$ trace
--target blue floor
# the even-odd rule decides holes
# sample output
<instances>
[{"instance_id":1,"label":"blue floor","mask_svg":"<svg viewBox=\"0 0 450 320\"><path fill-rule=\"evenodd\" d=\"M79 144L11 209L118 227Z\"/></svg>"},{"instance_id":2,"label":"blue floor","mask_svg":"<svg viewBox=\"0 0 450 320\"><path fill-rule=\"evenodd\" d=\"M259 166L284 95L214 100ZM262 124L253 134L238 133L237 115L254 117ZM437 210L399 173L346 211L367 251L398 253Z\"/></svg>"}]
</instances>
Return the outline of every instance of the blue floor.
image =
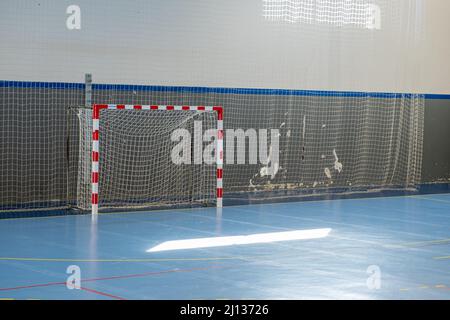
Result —
<instances>
[{"instance_id":1,"label":"blue floor","mask_svg":"<svg viewBox=\"0 0 450 320\"><path fill-rule=\"evenodd\" d=\"M341 200L255 205L223 208L220 213L215 208L100 215L95 222L90 215L0 220L0 298L5 299L450 299L450 194L403 197ZM156 252L146 252L151 248L167 241L190 239L260 234L330 228L328 236L320 238L173 250ZM81 289L68 289L65 282L70 275L65 272L70 265L79 266L81 273ZM368 268L380 272L373 274L368 273Z\"/></svg>"}]
</instances>

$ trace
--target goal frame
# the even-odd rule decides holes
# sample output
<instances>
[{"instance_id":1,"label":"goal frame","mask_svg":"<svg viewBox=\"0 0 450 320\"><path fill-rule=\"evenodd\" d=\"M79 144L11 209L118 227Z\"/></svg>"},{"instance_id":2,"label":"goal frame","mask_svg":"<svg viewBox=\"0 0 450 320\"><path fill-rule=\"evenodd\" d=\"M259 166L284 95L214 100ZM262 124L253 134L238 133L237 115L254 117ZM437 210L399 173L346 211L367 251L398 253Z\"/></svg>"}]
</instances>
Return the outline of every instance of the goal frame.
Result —
<instances>
[{"instance_id":1,"label":"goal frame","mask_svg":"<svg viewBox=\"0 0 450 320\"><path fill-rule=\"evenodd\" d=\"M223 205L223 106L213 106L159 105L141 105L119 104L92 104L92 161L91 184L92 191L91 210L92 215L97 215L99 208L99 179L100 175L99 168L100 153L99 138L101 133L99 129L100 127L100 119L101 110L138 110L150 112L156 110L160 110L169 112L174 111L200 111L204 112L209 111L217 112L216 154L216 206L220 209Z\"/></svg>"}]
</instances>

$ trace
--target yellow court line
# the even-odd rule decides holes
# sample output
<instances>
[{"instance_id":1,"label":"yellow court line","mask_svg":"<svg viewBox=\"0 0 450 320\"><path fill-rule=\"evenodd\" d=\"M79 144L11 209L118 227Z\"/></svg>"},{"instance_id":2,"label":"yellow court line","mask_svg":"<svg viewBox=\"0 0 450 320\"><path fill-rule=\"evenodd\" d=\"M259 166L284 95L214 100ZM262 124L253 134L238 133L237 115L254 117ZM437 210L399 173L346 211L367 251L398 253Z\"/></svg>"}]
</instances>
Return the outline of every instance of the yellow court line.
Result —
<instances>
[{"instance_id":1,"label":"yellow court line","mask_svg":"<svg viewBox=\"0 0 450 320\"><path fill-rule=\"evenodd\" d=\"M0 261L12 261L35 262L81 262L92 263L115 262L128 263L137 262L135 263L144 262L166 262L189 261L222 261L231 260L254 261L263 261L268 258L273 259L274 255L269 254L267 255L243 256L219 257L179 258L147 258L141 259L137 258L123 259L85 259L63 258L48 258L26 257L0 257ZM286 255L274 256L277 258L284 258L297 257L297 255L290 254Z\"/></svg>"},{"instance_id":2,"label":"yellow court line","mask_svg":"<svg viewBox=\"0 0 450 320\"><path fill-rule=\"evenodd\" d=\"M137 258L114 259L85 259L63 258L48 258L26 257L0 257L0 261L19 261L42 262L110 262L155 262L198 261L220 261L231 260L254 261L263 261L268 258L271 259L275 258L279 259L284 258L298 257L294 254L278 255L268 254L266 255L259 255L220 257L177 258L145 258L141 259Z\"/></svg>"},{"instance_id":3,"label":"yellow court line","mask_svg":"<svg viewBox=\"0 0 450 320\"><path fill-rule=\"evenodd\" d=\"M445 285L441 284L437 284L439 285L422 285L418 287L406 288L402 288L398 290L402 291L409 291L419 289L450 289L450 288Z\"/></svg>"},{"instance_id":4,"label":"yellow court line","mask_svg":"<svg viewBox=\"0 0 450 320\"><path fill-rule=\"evenodd\" d=\"M437 256L439 257L433 257L433 259L438 260L443 260L450 259L450 256L439 256L441 257Z\"/></svg>"},{"instance_id":5,"label":"yellow court line","mask_svg":"<svg viewBox=\"0 0 450 320\"><path fill-rule=\"evenodd\" d=\"M407 243L395 245L386 245L389 247L401 248L402 247L411 247L422 246L438 244L443 244L450 243L450 238L446 238L448 239L431 240L429 241L415 242Z\"/></svg>"},{"instance_id":6,"label":"yellow court line","mask_svg":"<svg viewBox=\"0 0 450 320\"><path fill-rule=\"evenodd\" d=\"M59 258L44 258L22 257L0 257L0 261L22 261L45 262L161 262L168 261L166 262L175 261L208 261L231 260L243 260L246 258L240 257L222 257L212 258L214 257L206 258L160 258L138 259L81 259Z\"/></svg>"}]
</instances>

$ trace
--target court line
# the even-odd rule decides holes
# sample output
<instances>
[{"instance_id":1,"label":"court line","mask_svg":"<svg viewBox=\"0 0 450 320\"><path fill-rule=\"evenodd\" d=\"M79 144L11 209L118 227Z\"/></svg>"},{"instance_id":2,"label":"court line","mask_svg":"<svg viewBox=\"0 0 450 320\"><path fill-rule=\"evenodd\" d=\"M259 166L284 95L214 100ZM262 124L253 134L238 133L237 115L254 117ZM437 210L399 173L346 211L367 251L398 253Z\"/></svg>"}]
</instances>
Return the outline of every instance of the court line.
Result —
<instances>
[{"instance_id":1,"label":"court line","mask_svg":"<svg viewBox=\"0 0 450 320\"><path fill-rule=\"evenodd\" d=\"M189 272L207 270L217 268L226 268L218 265L214 265L212 266L199 268L183 269L175 269L160 271L156 271L144 273L123 275L98 278L94 278L81 280L81 283L86 282L90 282L119 279L134 278L156 275L175 273L182 272ZM45 287L59 285L66 285L66 282L48 282L50 283L36 284L27 285L12 287L0 288L0 291L10 291L14 290L27 289L39 287Z\"/></svg>"},{"instance_id":2,"label":"court line","mask_svg":"<svg viewBox=\"0 0 450 320\"><path fill-rule=\"evenodd\" d=\"M447 285L440 284L436 284L438 285L423 285L416 287L404 288L398 289L401 291L406 291L415 290L422 289L420 290L431 289L448 290L450 290L450 287L445 286Z\"/></svg>"},{"instance_id":3,"label":"court line","mask_svg":"<svg viewBox=\"0 0 450 320\"><path fill-rule=\"evenodd\" d=\"M303 203L331 202L346 200L372 200L383 199L400 198L404 198L415 197L416 195L402 195L398 196L387 196L364 198L352 198L330 199L323 199L303 201L302 200L285 202L263 203L244 204L224 206L222 210L226 209L230 209L243 207L256 206L273 206L294 204ZM132 211L134 210L126 211L100 212L97 214L106 216L109 215L124 215L128 214L151 213L156 213L161 212L174 214L178 212L185 211L189 211L210 210L212 211L217 208L211 207L205 208L188 208L168 209L148 210ZM22 219L20 218L13 218L16 219Z\"/></svg>"},{"instance_id":4,"label":"court line","mask_svg":"<svg viewBox=\"0 0 450 320\"><path fill-rule=\"evenodd\" d=\"M445 244L450 243L450 238L445 239L431 240L427 241L415 242L401 244L383 245L390 248L398 248L415 247L419 247L423 246L441 244Z\"/></svg>"},{"instance_id":5,"label":"court line","mask_svg":"<svg viewBox=\"0 0 450 320\"><path fill-rule=\"evenodd\" d=\"M85 287L80 287L80 289L85 291L93 293L104 296L118 300L127 300L127 299L117 296L113 295L100 291L92 289Z\"/></svg>"},{"instance_id":6,"label":"court line","mask_svg":"<svg viewBox=\"0 0 450 320\"><path fill-rule=\"evenodd\" d=\"M61 218L65 217L74 216L74 215L67 214L65 215L57 215L51 216L53 215L48 216L44 216L28 217L24 217L6 218L1 218L0 221L6 221L19 220L23 220L28 219L26 220L35 219L46 219L57 218ZM81 214L78 216L82 216Z\"/></svg>"},{"instance_id":7,"label":"court line","mask_svg":"<svg viewBox=\"0 0 450 320\"><path fill-rule=\"evenodd\" d=\"M426 200L438 202L446 203L450 204L450 201L449 201L438 199L426 197L419 195L415 195L411 197L416 198L422 200Z\"/></svg>"},{"instance_id":8,"label":"court line","mask_svg":"<svg viewBox=\"0 0 450 320\"><path fill-rule=\"evenodd\" d=\"M420 200L430 200L439 201L447 203L450 203L450 201L426 198L427 196L440 195L446 195L449 193L440 193L438 194L410 195L384 196L377 196L365 198L347 198L327 199L323 199L303 201L301 200L295 201L267 203L261 203L245 204L224 206L223 210L243 207L256 206L270 206L285 205L303 203L333 202L340 201L360 201L373 200L388 199L411 198L416 198ZM206 208L188 208L168 209L132 211L123 211L103 212L99 212L99 215L110 215L121 214L119 215L142 213L154 213L159 212L176 213L180 211L186 211L190 210L194 211L203 210L212 210L216 208L212 207L208 207Z\"/></svg>"},{"instance_id":9,"label":"court line","mask_svg":"<svg viewBox=\"0 0 450 320\"><path fill-rule=\"evenodd\" d=\"M14 287L0 288L0 291L10 291L14 290L27 289L39 287L45 287L57 285L64 285L67 283L65 282L51 282L49 283L39 284L27 285Z\"/></svg>"},{"instance_id":10,"label":"court line","mask_svg":"<svg viewBox=\"0 0 450 320\"><path fill-rule=\"evenodd\" d=\"M87 262L91 263L110 262L161 262L184 261L210 261L233 260L244 260L244 257L219 257L215 258L211 257L205 258L159 258L137 259L82 259L60 258L38 258L28 257L30 258L22 257L0 257L0 261L19 261L42 262Z\"/></svg>"},{"instance_id":11,"label":"court line","mask_svg":"<svg viewBox=\"0 0 450 320\"><path fill-rule=\"evenodd\" d=\"M414 198L422 200L427 200L450 203L450 201L426 198L427 196L438 195L444 195L449 193L439 193L441 194L409 195L387 196L360 198L348 198L326 199L302 201L303 200L296 201L268 203L260 203L225 206L223 209L228 209L252 206L270 206L290 204L301 203L333 202L347 200L357 200L361 201L370 200L391 199L406 198ZM130 214L161 213L161 212L168 213L175 213L183 211L215 210L214 206L205 208L186 208L147 210L139 210L104 212L99 212L99 216L120 215ZM7 218L0 219L0 221L31 219L46 219L57 218L78 217L78 216L82 217L91 216L90 212L85 214L66 214L50 216Z\"/></svg>"},{"instance_id":12,"label":"court line","mask_svg":"<svg viewBox=\"0 0 450 320\"><path fill-rule=\"evenodd\" d=\"M438 260L443 260L450 259L450 256L439 256L437 257L433 257L433 259Z\"/></svg>"},{"instance_id":13,"label":"court line","mask_svg":"<svg viewBox=\"0 0 450 320\"><path fill-rule=\"evenodd\" d=\"M214 207L195 207L191 208L174 208L160 209L152 210L154 209L140 210L117 211L105 212L99 212L98 215L101 216L105 216L117 214L137 214L142 213L140 214L157 213L175 213L181 211L187 211L206 210L217 209ZM27 219L48 219L57 218L80 217L88 217L93 215L88 211L86 213L74 214L63 214L43 216L19 217L5 218L1 218L0 221L22 220Z\"/></svg>"}]
</instances>

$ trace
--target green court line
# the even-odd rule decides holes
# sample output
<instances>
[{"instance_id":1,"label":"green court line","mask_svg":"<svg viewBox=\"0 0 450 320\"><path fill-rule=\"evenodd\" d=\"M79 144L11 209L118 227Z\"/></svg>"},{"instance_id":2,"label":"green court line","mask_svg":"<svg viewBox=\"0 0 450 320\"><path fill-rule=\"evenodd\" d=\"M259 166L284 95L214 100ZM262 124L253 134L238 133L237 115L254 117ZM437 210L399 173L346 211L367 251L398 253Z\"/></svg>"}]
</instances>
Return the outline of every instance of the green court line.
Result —
<instances>
[{"instance_id":1,"label":"green court line","mask_svg":"<svg viewBox=\"0 0 450 320\"><path fill-rule=\"evenodd\" d=\"M0 257L0 261L19 261L42 262L89 262L93 263L104 262L157 262L183 261L207 261L230 260L244 260L244 257L221 257L213 258L215 257L201 258L160 258L138 259L82 259L60 258L44 258L22 257Z\"/></svg>"}]
</instances>

